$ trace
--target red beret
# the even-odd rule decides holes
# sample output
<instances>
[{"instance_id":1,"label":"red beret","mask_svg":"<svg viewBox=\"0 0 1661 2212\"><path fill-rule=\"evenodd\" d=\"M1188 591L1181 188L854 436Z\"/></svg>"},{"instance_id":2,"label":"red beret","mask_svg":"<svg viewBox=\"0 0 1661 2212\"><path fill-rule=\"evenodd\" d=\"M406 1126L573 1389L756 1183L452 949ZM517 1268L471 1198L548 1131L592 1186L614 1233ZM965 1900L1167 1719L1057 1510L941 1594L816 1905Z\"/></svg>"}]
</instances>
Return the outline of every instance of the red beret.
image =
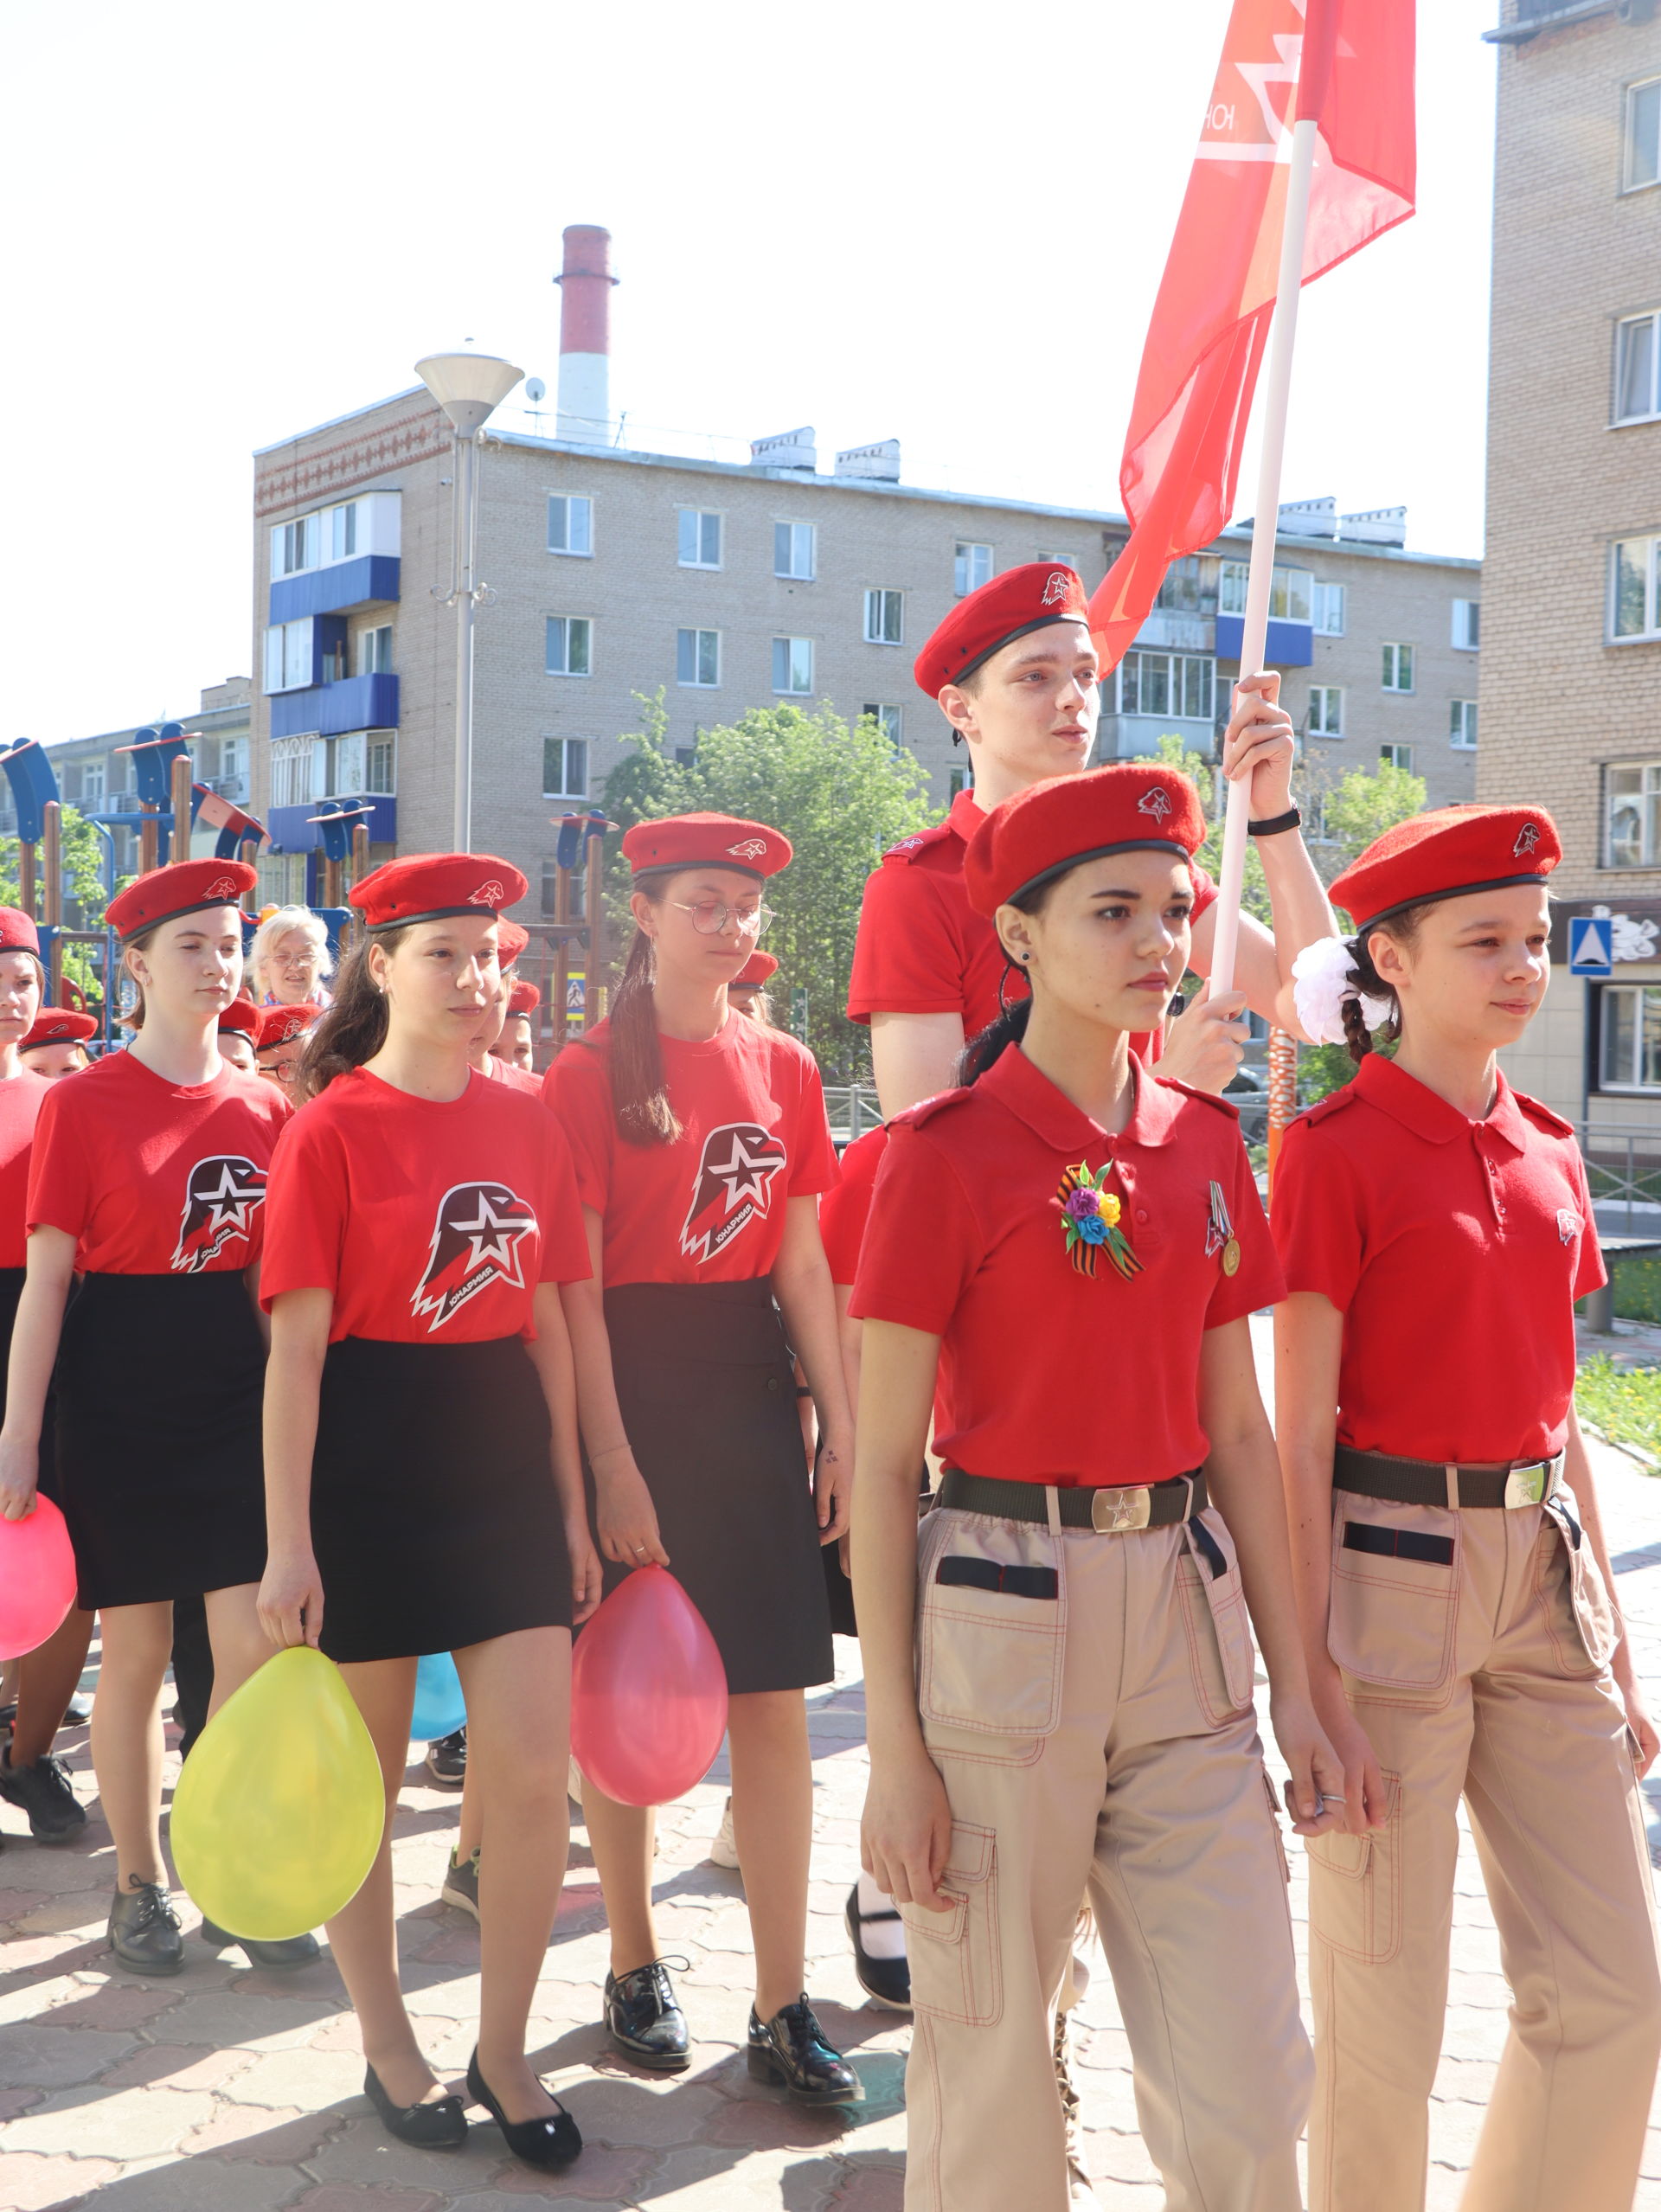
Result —
<instances>
[{"instance_id":1,"label":"red beret","mask_svg":"<svg viewBox=\"0 0 1661 2212\"><path fill-rule=\"evenodd\" d=\"M512 984L508 1003L509 1016L533 1014L540 1008L541 994L536 985L528 981L519 980Z\"/></svg>"},{"instance_id":2,"label":"red beret","mask_svg":"<svg viewBox=\"0 0 1661 2212\"><path fill-rule=\"evenodd\" d=\"M1081 579L1071 568L1048 561L1022 565L995 577L961 599L930 637L914 662L914 678L922 690L933 699L947 683L958 683L1004 646L1023 635L1058 621L1075 620L1087 628L1087 600Z\"/></svg>"},{"instance_id":3,"label":"red beret","mask_svg":"<svg viewBox=\"0 0 1661 2212\"><path fill-rule=\"evenodd\" d=\"M275 1005L259 1010L259 1022L255 1042L256 1051L264 1051L289 1042L308 1031L321 1016L324 1009L314 1003L308 1002L290 1005Z\"/></svg>"},{"instance_id":4,"label":"red beret","mask_svg":"<svg viewBox=\"0 0 1661 2212\"><path fill-rule=\"evenodd\" d=\"M513 965L529 943L529 932L517 922L503 918L498 928L498 964L504 970Z\"/></svg>"},{"instance_id":5,"label":"red beret","mask_svg":"<svg viewBox=\"0 0 1661 2212\"><path fill-rule=\"evenodd\" d=\"M777 957L765 951L759 950L753 952L737 975L731 979L728 987L759 987L766 984L777 971L780 963Z\"/></svg>"},{"instance_id":6,"label":"red beret","mask_svg":"<svg viewBox=\"0 0 1661 2212\"><path fill-rule=\"evenodd\" d=\"M635 876L650 872L701 867L735 869L763 879L784 869L793 856L790 841L776 830L758 822L714 812L696 812L665 819L639 823L625 832L621 847Z\"/></svg>"},{"instance_id":7,"label":"red beret","mask_svg":"<svg viewBox=\"0 0 1661 2212\"><path fill-rule=\"evenodd\" d=\"M260 1026L261 1010L245 997L238 997L219 1016L216 1027L219 1034L237 1033L247 1035L251 1038L257 1036Z\"/></svg>"},{"instance_id":8,"label":"red beret","mask_svg":"<svg viewBox=\"0 0 1661 2212\"><path fill-rule=\"evenodd\" d=\"M238 905L258 882L256 869L246 863L231 860L205 859L170 864L142 875L116 896L106 910L106 920L124 943L167 920L217 907Z\"/></svg>"},{"instance_id":9,"label":"red beret","mask_svg":"<svg viewBox=\"0 0 1661 2212\"><path fill-rule=\"evenodd\" d=\"M1329 888L1331 901L1355 918L1357 933L1407 907L1422 901L1528 883L1542 884L1562 859L1562 845L1552 816L1542 807L1461 804L1420 813L1390 827L1343 870Z\"/></svg>"},{"instance_id":10,"label":"red beret","mask_svg":"<svg viewBox=\"0 0 1661 2212\"><path fill-rule=\"evenodd\" d=\"M39 939L35 923L18 908L0 906L0 952L26 951L39 957Z\"/></svg>"},{"instance_id":11,"label":"red beret","mask_svg":"<svg viewBox=\"0 0 1661 2212\"><path fill-rule=\"evenodd\" d=\"M349 894L349 903L362 911L371 931L486 910L495 915L527 895L529 879L510 863L492 855L451 854L412 855L385 862L359 882Z\"/></svg>"},{"instance_id":12,"label":"red beret","mask_svg":"<svg viewBox=\"0 0 1661 2212\"><path fill-rule=\"evenodd\" d=\"M970 903L976 911L991 918L999 906L1086 860L1119 850L1151 850L1190 858L1206 836L1207 827L1198 792L1191 780L1175 770L1153 763L1123 762L1080 774L1047 779L997 805L977 829L967 850L964 872Z\"/></svg>"},{"instance_id":13,"label":"red beret","mask_svg":"<svg viewBox=\"0 0 1661 2212\"><path fill-rule=\"evenodd\" d=\"M37 1019L19 1045L20 1051L27 1052L36 1048L65 1042L84 1042L97 1034L99 1023L91 1014L48 1006L42 1009Z\"/></svg>"}]
</instances>

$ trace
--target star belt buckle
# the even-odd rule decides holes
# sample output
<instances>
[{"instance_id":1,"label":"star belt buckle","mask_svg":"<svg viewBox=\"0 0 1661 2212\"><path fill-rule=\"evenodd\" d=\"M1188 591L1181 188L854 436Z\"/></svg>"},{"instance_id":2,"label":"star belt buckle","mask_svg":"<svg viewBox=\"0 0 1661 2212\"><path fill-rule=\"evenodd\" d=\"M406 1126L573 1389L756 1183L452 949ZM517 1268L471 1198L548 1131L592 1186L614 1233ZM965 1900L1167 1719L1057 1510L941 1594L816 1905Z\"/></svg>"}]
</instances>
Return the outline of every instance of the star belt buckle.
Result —
<instances>
[{"instance_id":1,"label":"star belt buckle","mask_svg":"<svg viewBox=\"0 0 1661 2212\"><path fill-rule=\"evenodd\" d=\"M1512 1469L1507 1475L1504 1496L1504 1505L1508 1510L1542 1504L1546 1497L1550 1470L1549 1463L1537 1463L1528 1466Z\"/></svg>"},{"instance_id":2,"label":"star belt buckle","mask_svg":"<svg viewBox=\"0 0 1661 2212\"><path fill-rule=\"evenodd\" d=\"M1151 1494L1145 1485L1130 1488L1097 1489L1093 1495L1091 1517L1093 1529L1099 1533L1115 1533L1147 1528L1151 1518Z\"/></svg>"}]
</instances>

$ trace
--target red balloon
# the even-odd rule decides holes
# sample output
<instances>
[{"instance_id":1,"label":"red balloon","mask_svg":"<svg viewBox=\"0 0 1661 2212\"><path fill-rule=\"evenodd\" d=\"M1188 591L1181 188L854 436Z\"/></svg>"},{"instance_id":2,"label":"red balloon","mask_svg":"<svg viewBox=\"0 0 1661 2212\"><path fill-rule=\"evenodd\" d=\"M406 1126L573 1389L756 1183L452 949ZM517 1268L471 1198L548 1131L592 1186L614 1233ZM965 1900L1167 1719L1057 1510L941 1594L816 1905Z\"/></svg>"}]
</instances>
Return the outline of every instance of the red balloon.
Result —
<instances>
[{"instance_id":1,"label":"red balloon","mask_svg":"<svg viewBox=\"0 0 1661 2212\"><path fill-rule=\"evenodd\" d=\"M727 1724L728 1694L724 1666L709 1627L677 1580L656 1564L634 1570L600 1606L576 1638L572 1681L572 1750L584 1776L617 1802L642 1806L660 1805L678 1797L704 1776L718 1753Z\"/></svg>"},{"instance_id":2,"label":"red balloon","mask_svg":"<svg viewBox=\"0 0 1661 2212\"><path fill-rule=\"evenodd\" d=\"M18 1520L0 1519L0 1659L25 1655L47 1641L64 1620L74 1600L77 1580L72 1545L62 1512L50 1499L38 1495L32 1513Z\"/></svg>"}]
</instances>

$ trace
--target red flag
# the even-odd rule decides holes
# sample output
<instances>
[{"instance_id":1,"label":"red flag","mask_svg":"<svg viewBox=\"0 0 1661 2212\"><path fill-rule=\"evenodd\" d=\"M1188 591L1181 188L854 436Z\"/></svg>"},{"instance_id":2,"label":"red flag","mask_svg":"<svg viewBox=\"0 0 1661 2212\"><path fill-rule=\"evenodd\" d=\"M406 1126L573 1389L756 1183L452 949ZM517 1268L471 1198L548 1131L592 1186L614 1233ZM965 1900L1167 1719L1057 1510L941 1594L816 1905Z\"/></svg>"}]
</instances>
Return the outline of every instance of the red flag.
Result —
<instances>
[{"instance_id":1,"label":"red flag","mask_svg":"<svg viewBox=\"0 0 1661 2212\"><path fill-rule=\"evenodd\" d=\"M1312 117L1319 124L1302 278L1310 282L1414 212L1414 0L1235 0L1190 179L1145 346L1120 474L1121 499L1133 526L1130 541L1090 600L1091 624L1106 669L1117 665L1151 612L1170 563L1209 543L1230 520L1246 426L1272 317L1285 213L1293 119Z\"/></svg>"}]
</instances>

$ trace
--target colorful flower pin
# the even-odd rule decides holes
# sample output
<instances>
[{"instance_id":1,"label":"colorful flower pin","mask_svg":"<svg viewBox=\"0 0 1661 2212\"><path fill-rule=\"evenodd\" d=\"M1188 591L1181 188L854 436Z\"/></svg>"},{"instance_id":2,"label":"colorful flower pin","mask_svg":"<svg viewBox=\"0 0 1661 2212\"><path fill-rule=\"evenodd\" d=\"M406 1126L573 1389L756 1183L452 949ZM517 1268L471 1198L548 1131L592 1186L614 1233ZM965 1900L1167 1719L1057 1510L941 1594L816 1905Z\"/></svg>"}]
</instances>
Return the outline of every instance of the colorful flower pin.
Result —
<instances>
[{"instance_id":1,"label":"colorful flower pin","mask_svg":"<svg viewBox=\"0 0 1661 2212\"><path fill-rule=\"evenodd\" d=\"M1119 1273L1128 1280L1143 1267L1119 1225L1121 1209L1120 1199L1105 1188L1111 1163L1093 1174L1083 1163L1066 1170L1058 1188L1068 1255L1077 1272L1096 1277L1099 1256L1104 1254Z\"/></svg>"}]
</instances>

